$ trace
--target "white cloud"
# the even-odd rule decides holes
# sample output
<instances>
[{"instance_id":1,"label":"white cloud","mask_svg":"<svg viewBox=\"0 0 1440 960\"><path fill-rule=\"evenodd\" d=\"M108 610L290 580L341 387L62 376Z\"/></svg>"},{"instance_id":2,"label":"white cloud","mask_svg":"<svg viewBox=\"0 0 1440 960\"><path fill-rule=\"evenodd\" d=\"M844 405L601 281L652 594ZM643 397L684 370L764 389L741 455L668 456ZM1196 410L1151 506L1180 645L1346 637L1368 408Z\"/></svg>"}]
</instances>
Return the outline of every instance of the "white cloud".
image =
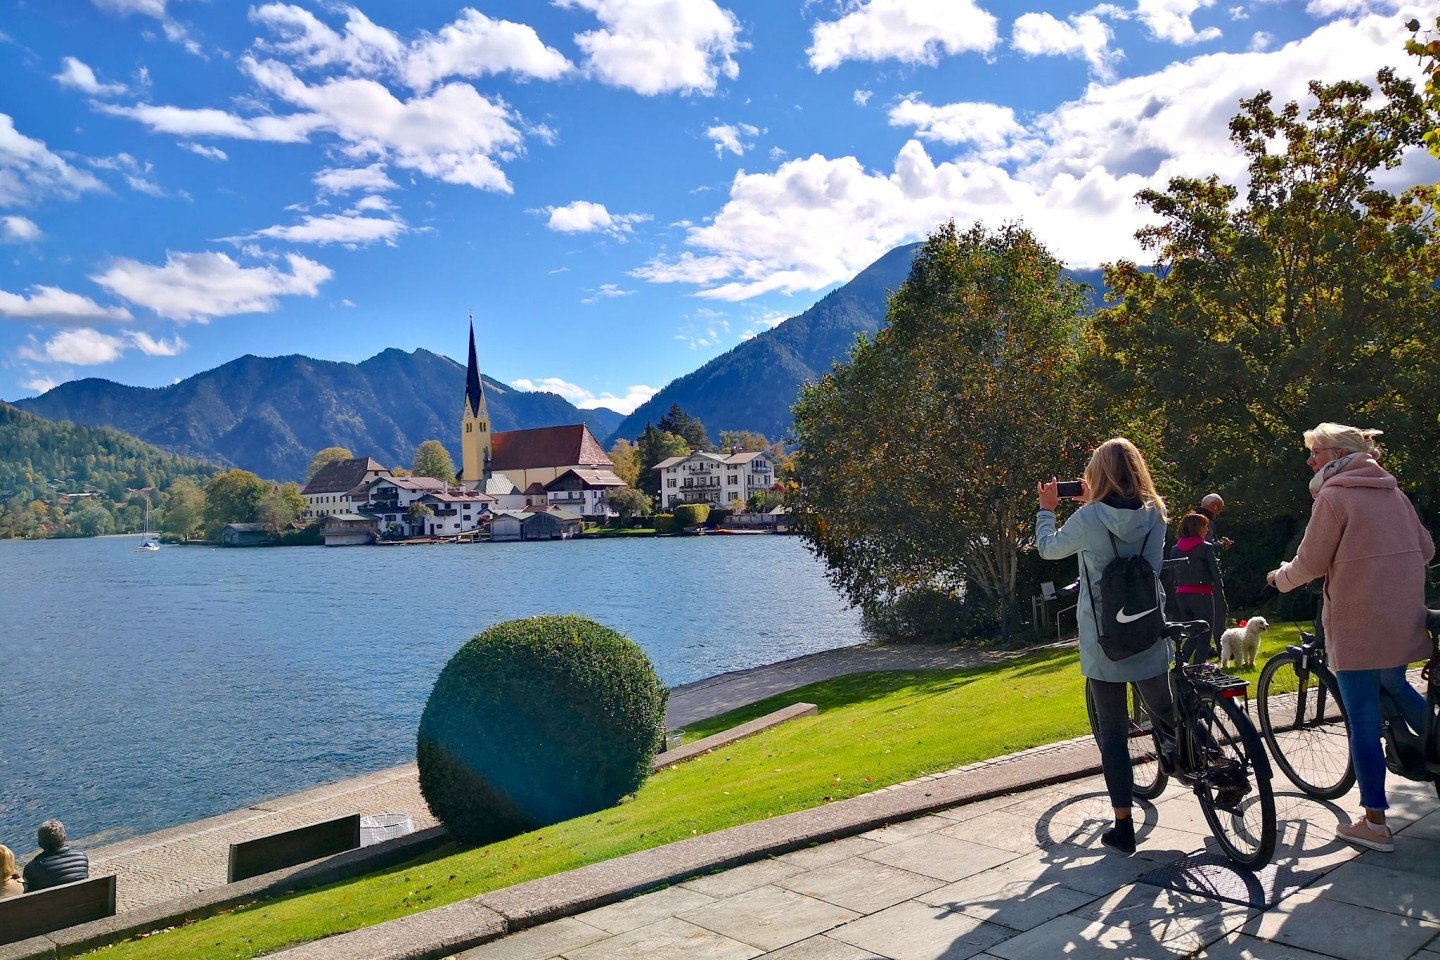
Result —
<instances>
[{"instance_id":1,"label":"white cloud","mask_svg":"<svg viewBox=\"0 0 1440 960\"><path fill-rule=\"evenodd\" d=\"M39 240L43 235L37 224L25 217L17 215L0 216L0 243L31 243Z\"/></svg>"},{"instance_id":2,"label":"white cloud","mask_svg":"<svg viewBox=\"0 0 1440 960\"><path fill-rule=\"evenodd\" d=\"M42 375L32 370L27 372L28 379L19 384L24 388L31 391L37 395L45 393L60 385L63 381L50 376Z\"/></svg>"},{"instance_id":3,"label":"white cloud","mask_svg":"<svg viewBox=\"0 0 1440 960\"><path fill-rule=\"evenodd\" d=\"M1196 32L1191 18L1198 10L1213 7L1216 0L1137 0L1135 16L1142 21L1155 38L1181 45L1187 45L1217 39L1222 35L1218 27L1211 27Z\"/></svg>"},{"instance_id":4,"label":"white cloud","mask_svg":"<svg viewBox=\"0 0 1440 960\"><path fill-rule=\"evenodd\" d=\"M0 206L28 206L50 197L71 199L87 191L104 191L104 185L90 173L73 168L62 158L48 149L43 141L32 139L18 132L10 115L0 113Z\"/></svg>"},{"instance_id":5,"label":"white cloud","mask_svg":"<svg viewBox=\"0 0 1440 960\"><path fill-rule=\"evenodd\" d=\"M581 300L581 304L591 304L603 299L610 299L633 295L636 291L623 289L614 283L604 283L594 291L592 295Z\"/></svg>"},{"instance_id":6,"label":"white cloud","mask_svg":"<svg viewBox=\"0 0 1440 960\"><path fill-rule=\"evenodd\" d=\"M532 27L504 20L495 20L467 7L462 11L455 22L442 28L436 36L428 36L415 44L406 61L403 72L408 83L416 89L426 89L446 76L474 77L509 72L524 77L548 80L560 78L573 70L573 66L563 54L542 42Z\"/></svg>"},{"instance_id":7,"label":"white cloud","mask_svg":"<svg viewBox=\"0 0 1440 960\"><path fill-rule=\"evenodd\" d=\"M90 366L114 362L128 350L134 348L149 356L176 356L186 348L185 342L177 336L168 341L139 331L125 331L120 335L105 334L90 327L61 331L43 344L32 336L16 352L20 359L43 363L61 363L80 366Z\"/></svg>"},{"instance_id":8,"label":"white cloud","mask_svg":"<svg viewBox=\"0 0 1440 960\"><path fill-rule=\"evenodd\" d=\"M62 58L63 70L53 77L63 86L73 88L94 96L112 96L125 93L127 89L125 85L120 83L103 83L98 80L92 68L76 58L68 56Z\"/></svg>"},{"instance_id":9,"label":"white cloud","mask_svg":"<svg viewBox=\"0 0 1440 960\"><path fill-rule=\"evenodd\" d=\"M648 214L611 214L603 204L580 200L561 206L549 206L531 212L548 215L547 226L552 231L567 233L579 233L602 232L621 240L633 232L633 224L651 221L652 217Z\"/></svg>"},{"instance_id":10,"label":"white cloud","mask_svg":"<svg viewBox=\"0 0 1440 960\"><path fill-rule=\"evenodd\" d=\"M184 149L207 159L218 161L228 161L228 155L225 151L217 147L186 141L182 141L178 145Z\"/></svg>"},{"instance_id":11,"label":"white cloud","mask_svg":"<svg viewBox=\"0 0 1440 960\"><path fill-rule=\"evenodd\" d=\"M0 290L0 316L28 322L64 325L81 325L106 322L125 322L132 319L130 312L122 307L104 307L87 297L44 284L29 287L27 296Z\"/></svg>"},{"instance_id":12,"label":"white cloud","mask_svg":"<svg viewBox=\"0 0 1440 960\"><path fill-rule=\"evenodd\" d=\"M306 215L299 224L271 226L242 236L224 239L233 242L263 238L294 243L330 244L337 243L353 248L380 241L393 246L395 239L409 231L408 225L398 218L363 216L359 212L354 211L316 216Z\"/></svg>"},{"instance_id":13,"label":"white cloud","mask_svg":"<svg viewBox=\"0 0 1440 960\"><path fill-rule=\"evenodd\" d=\"M717 157L723 156L724 152L728 151L740 157L754 145L746 142L741 138L753 138L760 133L759 128L749 124L741 123L739 124L718 124L706 129L706 136L712 140Z\"/></svg>"},{"instance_id":14,"label":"white cloud","mask_svg":"<svg viewBox=\"0 0 1440 960\"><path fill-rule=\"evenodd\" d=\"M733 56L742 46L738 39L740 25L735 16L712 0L553 0L557 7L589 11L601 22L601 28L575 35L574 41L586 55L585 69L605 83L649 96L665 93L714 93L721 77L732 79L740 74Z\"/></svg>"},{"instance_id":15,"label":"white cloud","mask_svg":"<svg viewBox=\"0 0 1440 960\"><path fill-rule=\"evenodd\" d=\"M280 39L255 41L257 48L286 56L304 68L315 69L339 65L355 73L373 74L398 67L404 56L404 45L394 33L373 23L365 14L353 6L344 8L347 19L343 32L337 32L304 8L282 3L267 3L249 10L250 19L269 28Z\"/></svg>"},{"instance_id":16,"label":"white cloud","mask_svg":"<svg viewBox=\"0 0 1440 960\"><path fill-rule=\"evenodd\" d=\"M125 351L127 344L123 338L99 332L91 328L61 331L42 345L32 337L27 345L19 348L16 355L23 359L38 362L64 363L85 366L109 363L118 359Z\"/></svg>"},{"instance_id":17,"label":"white cloud","mask_svg":"<svg viewBox=\"0 0 1440 960\"><path fill-rule=\"evenodd\" d=\"M398 185L387 175L383 164L377 163L359 168L329 168L321 170L313 179L323 193L342 193L356 190L377 191L398 189Z\"/></svg>"},{"instance_id":18,"label":"white cloud","mask_svg":"<svg viewBox=\"0 0 1440 960\"><path fill-rule=\"evenodd\" d=\"M937 106L907 98L891 108L888 119L891 126L912 126L922 139L950 144L972 144L987 150L1003 148L1025 135L1025 129L1017 120L1012 108L990 103L966 102Z\"/></svg>"},{"instance_id":19,"label":"white cloud","mask_svg":"<svg viewBox=\"0 0 1440 960\"><path fill-rule=\"evenodd\" d=\"M812 44L807 50L811 67L817 72L836 67L848 60L880 61L892 58L907 63L935 65L943 55L955 55L967 52L989 52L999 43L996 17L981 8L975 0L859 0L845 5L849 12L836 21L819 21L812 27Z\"/></svg>"},{"instance_id":20,"label":"white cloud","mask_svg":"<svg viewBox=\"0 0 1440 960\"><path fill-rule=\"evenodd\" d=\"M766 293L818 290L848 279L895 245L922 238L947 218L990 225L1021 220L1059 257L1080 268L1123 257L1147 260L1133 233L1156 218L1134 198L1143 188L1165 189L1170 177L1218 174L1224 182L1243 183L1245 159L1228 140L1228 123L1242 100L1265 88L1279 101L1306 98L1309 78L1373 80L1376 69L1397 62L1394 18L1378 16L1329 24L1272 52L1205 54L1171 64L1158 72L1110 83L1092 82L1082 96L1048 113L1026 119L1010 151L993 157L972 125L949 128L946 107L910 102L911 120L931 138L968 137L973 146L952 157L933 158L918 138L902 146L889 170L869 170L853 156L796 158L769 172L735 175L725 204L711 216L687 228L684 252L652 259L633 274L651 282L692 284L700 297L738 301ZM1433 161L1417 150L1415 168L1401 168L1425 183L1434 179Z\"/></svg>"},{"instance_id":21,"label":"white cloud","mask_svg":"<svg viewBox=\"0 0 1440 960\"><path fill-rule=\"evenodd\" d=\"M852 95L852 99L855 104L862 107L867 106L873 95L873 91L861 89L856 89Z\"/></svg>"},{"instance_id":22,"label":"white cloud","mask_svg":"<svg viewBox=\"0 0 1440 960\"><path fill-rule=\"evenodd\" d=\"M1269 49L1275 39L1273 35L1265 31L1257 31L1251 38L1249 45L1250 51L1263 51Z\"/></svg>"},{"instance_id":23,"label":"white cloud","mask_svg":"<svg viewBox=\"0 0 1440 960\"><path fill-rule=\"evenodd\" d=\"M177 335L168 341L162 338L154 338L141 331L126 331L126 336L130 339L134 346L147 356L175 356L184 351L188 345Z\"/></svg>"},{"instance_id":24,"label":"white cloud","mask_svg":"<svg viewBox=\"0 0 1440 960\"><path fill-rule=\"evenodd\" d=\"M133 304L153 310L158 315L181 322L208 322L211 318L246 313L267 313L276 310L279 296L316 296L320 285L332 276L330 268L293 253L285 257L289 272L275 265L244 267L223 253L169 253L164 266L154 266L120 258L101 274L91 277L96 283Z\"/></svg>"},{"instance_id":25,"label":"white cloud","mask_svg":"<svg viewBox=\"0 0 1440 960\"><path fill-rule=\"evenodd\" d=\"M581 409L607 408L628 415L658 392L658 388L641 385L630 385L622 397L609 392L596 393L559 378L544 377L534 380L522 378L512 381L512 385L519 389L530 392L548 392L557 394Z\"/></svg>"},{"instance_id":26,"label":"white cloud","mask_svg":"<svg viewBox=\"0 0 1440 960\"><path fill-rule=\"evenodd\" d=\"M1011 47L1028 56L1050 55L1084 59L1099 77L1107 79L1114 75L1114 63L1121 54L1110 48L1113 32L1109 25L1092 13L1070 16L1067 21L1061 21L1048 13L1025 13L1014 22Z\"/></svg>"},{"instance_id":27,"label":"white cloud","mask_svg":"<svg viewBox=\"0 0 1440 960\"><path fill-rule=\"evenodd\" d=\"M166 0L92 0L95 6L102 10L126 16L136 14L152 17L158 20L167 39L180 45L190 53L196 55L203 55L199 45L190 37L187 28L170 16L166 8Z\"/></svg>"}]
</instances>

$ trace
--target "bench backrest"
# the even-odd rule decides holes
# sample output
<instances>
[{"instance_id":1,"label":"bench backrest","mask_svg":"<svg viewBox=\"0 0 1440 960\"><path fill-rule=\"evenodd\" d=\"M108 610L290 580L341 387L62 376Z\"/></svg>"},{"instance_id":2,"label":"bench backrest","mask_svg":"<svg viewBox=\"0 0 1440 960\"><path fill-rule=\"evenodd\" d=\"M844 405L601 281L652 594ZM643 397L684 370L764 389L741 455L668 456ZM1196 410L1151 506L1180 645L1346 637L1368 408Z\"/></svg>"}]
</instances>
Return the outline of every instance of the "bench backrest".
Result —
<instances>
[{"instance_id":1,"label":"bench backrest","mask_svg":"<svg viewBox=\"0 0 1440 960\"><path fill-rule=\"evenodd\" d=\"M234 882L360 847L360 814L347 816L231 845L229 849L228 882Z\"/></svg>"},{"instance_id":2,"label":"bench backrest","mask_svg":"<svg viewBox=\"0 0 1440 960\"><path fill-rule=\"evenodd\" d=\"M0 899L0 944L11 943L114 915L116 911L116 875L109 875L48 888L16 897Z\"/></svg>"}]
</instances>

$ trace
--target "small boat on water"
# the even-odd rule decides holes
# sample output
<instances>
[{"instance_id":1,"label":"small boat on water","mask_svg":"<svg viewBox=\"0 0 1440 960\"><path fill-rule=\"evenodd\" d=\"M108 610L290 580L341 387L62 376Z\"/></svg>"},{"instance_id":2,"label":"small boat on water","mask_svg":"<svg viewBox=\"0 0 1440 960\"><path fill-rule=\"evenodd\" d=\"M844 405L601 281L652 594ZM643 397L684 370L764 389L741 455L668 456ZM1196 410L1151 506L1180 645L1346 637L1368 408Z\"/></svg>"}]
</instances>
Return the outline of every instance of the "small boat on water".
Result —
<instances>
[{"instance_id":1,"label":"small boat on water","mask_svg":"<svg viewBox=\"0 0 1440 960\"><path fill-rule=\"evenodd\" d=\"M138 553L158 552L160 549L160 543L158 537L150 533L150 505L147 498L146 504L145 525L141 544L134 551Z\"/></svg>"}]
</instances>

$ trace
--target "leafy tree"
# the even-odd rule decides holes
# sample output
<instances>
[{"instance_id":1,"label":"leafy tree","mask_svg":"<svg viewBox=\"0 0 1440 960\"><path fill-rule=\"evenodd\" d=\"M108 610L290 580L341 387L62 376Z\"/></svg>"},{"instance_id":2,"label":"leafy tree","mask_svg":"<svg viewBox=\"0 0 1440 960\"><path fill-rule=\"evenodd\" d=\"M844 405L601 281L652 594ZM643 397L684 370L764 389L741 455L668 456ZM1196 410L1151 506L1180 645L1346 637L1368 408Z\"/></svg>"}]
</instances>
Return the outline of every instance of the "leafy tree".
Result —
<instances>
[{"instance_id":1,"label":"leafy tree","mask_svg":"<svg viewBox=\"0 0 1440 960\"><path fill-rule=\"evenodd\" d=\"M744 509L757 513L765 513L784 503L784 495L780 492L772 489L753 492L744 505Z\"/></svg>"},{"instance_id":2,"label":"leafy tree","mask_svg":"<svg viewBox=\"0 0 1440 960\"><path fill-rule=\"evenodd\" d=\"M414 476L433 478L452 485L455 481L455 472L452 459L443 444L437 440L426 440L419 445L412 466L411 471Z\"/></svg>"},{"instance_id":3,"label":"leafy tree","mask_svg":"<svg viewBox=\"0 0 1440 960\"><path fill-rule=\"evenodd\" d=\"M653 468L663 460L676 456L686 456L692 452L691 447L683 437L657 428L648 423L637 442L640 464L638 487L652 496L659 492L661 479Z\"/></svg>"},{"instance_id":4,"label":"leafy tree","mask_svg":"<svg viewBox=\"0 0 1440 960\"><path fill-rule=\"evenodd\" d=\"M638 487L641 473L641 463L639 449L633 444L623 438L617 440L610 450L608 455L614 465L614 473L630 487Z\"/></svg>"},{"instance_id":5,"label":"leafy tree","mask_svg":"<svg viewBox=\"0 0 1440 960\"><path fill-rule=\"evenodd\" d=\"M802 483L795 497L796 523L808 546L826 562L830 581L866 610L883 608L914 590L938 590L966 596L990 611L1007 639L1020 550L1032 539L1036 479L1074 471L1091 442L1076 374L1084 328L1085 288L1062 275L1061 266L1026 229L1011 225L990 233L978 225L961 234L952 222L939 227L919 251L906 281L891 297L886 324L872 341L858 340L849 361L803 389L794 409Z\"/></svg>"},{"instance_id":6,"label":"leafy tree","mask_svg":"<svg viewBox=\"0 0 1440 960\"><path fill-rule=\"evenodd\" d=\"M408 506L405 516L406 521L412 531L423 528L425 521L433 515L433 511L425 504L417 500Z\"/></svg>"},{"instance_id":7,"label":"leafy tree","mask_svg":"<svg viewBox=\"0 0 1440 960\"><path fill-rule=\"evenodd\" d=\"M1429 112L1440 115L1440 16L1437 16L1433 30L1427 32L1425 36L1420 36L1421 22L1414 18L1406 24L1413 36L1406 43L1406 52L1420 61L1425 80L1423 92ZM1440 158L1440 130L1432 124L1423 135L1423 140L1431 153Z\"/></svg>"},{"instance_id":8,"label":"leafy tree","mask_svg":"<svg viewBox=\"0 0 1440 960\"><path fill-rule=\"evenodd\" d=\"M711 452L715 450L701 421L684 410L677 403L673 403L670 409L658 420L657 427L660 431L670 433L683 438L692 451L704 451Z\"/></svg>"},{"instance_id":9,"label":"leafy tree","mask_svg":"<svg viewBox=\"0 0 1440 960\"><path fill-rule=\"evenodd\" d=\"M262 495L257 509L255 522L263 524L269 533L276 534L281 532L303 514L307 506L298 485L292 482L270 488Z\"/></svg>"},{"instance_id":10,"label":"leafy tree","mask_svg":"<svg viewBox=\"0 0 1440 960\"><path fill-rule=\"evenodd\" d=\"M649 516L653 510L652 498L641 491L631 487L620 487L607 490L603 497L604 504L617 513L622 524L634 516Z\"/></svg>"},{"instance_id":11,"label":"leafy tree","mask_svg":"<svg viewBox=\"0 0 1440 960\"><path fill-rule=\"evenodd\" d=\"M111 528L111 513L93 498L85 498L75 505L71 512L70 521L73 528L82 536L96 536L109 532Z\"/></svg>"},{"instance_id":12,"label":"leafy tree","mask_svg":"<svg viewBox=\"0 0 1440 960\"><path fill-rule=\"evenodd\" d=\"M719 449L727 453L737 449L742 452L758 452L767 450L771 448L771 442L762 434L746 430L737 431L721 431Z\"/></svg>"},{"instance_id":13,"label":"leafy tree","mask_svg":"<svg viewBox=\"0 0 1440 960\"><path fill-rule=\"evenodd\" d=\"M217 539L221 530L229 523L257 522L261 502L269 488L259 477L248 471L233 469L218 475L207 484L204 517L207 539Z\"/></svg>"},{"instance_id":14,"label":"leafy tree","mask_svg":"<svg viewBox=\"0 0 1440 960\"><path fill-rule=\"evenodd\" d=\"M323 449L316 453L309 462L306 472L306 483L311 479L322 469L332 463L355 458L354 454L348 449L337 446L332 446Z\"/></svg>"},{"instance_id":15,"label":"leafy tree","mask_svg":"<svg viewBox=\"0 0 1440 960\"><path fill-rule=\"evenodd\" d=\"M1432 283L1440 273L1440 252L1432 210L1434 187L1416 187L1394 194L1375 185L1377 174L1395 167L1435 124L1435 113L1410 83L1387 69L1376 75L1380 98L1363 82L1310 83L1314 103L1305 113L1294 101L1277 108L1266 91L1244 101L1230 125L1231 139L1249 159L1246 199L1217 179L1174 178L1165 191L1147 190L1138 195L1161 219L1137 235L1160 259L1153 271L1124 260L1107 268L1106 281L1122 301L1097 319L1099 353L1091 372L1105 390L1101 402L1145 411L1186 498L1217 488L1228 497L1227 532L1238 544L1226 567L1232 600L1255 600L1266 569L1298 534L1309 511L1300 434L1320 421L1342 421L1386 429L1386 466L1417 492L1417 503L1436 503L1440 478L1430 467L1440 436L1435 410L1440 408L1440 299ZM1237 525L1254 525L1245 537L1237 535Z\"/></svg>"},{"instance_id":16,"label":"leafy tree","mask_svg":"<svg viewBox=\"0 0 1440 960\"><path fill-rule=\"evenodd\" d=\"M188 478L180 478L172 485L164 502L162 530L183 539L188 539L191 533L203 525L206 501L205 494L194 481Z\"/></svg>"}]
</instances>

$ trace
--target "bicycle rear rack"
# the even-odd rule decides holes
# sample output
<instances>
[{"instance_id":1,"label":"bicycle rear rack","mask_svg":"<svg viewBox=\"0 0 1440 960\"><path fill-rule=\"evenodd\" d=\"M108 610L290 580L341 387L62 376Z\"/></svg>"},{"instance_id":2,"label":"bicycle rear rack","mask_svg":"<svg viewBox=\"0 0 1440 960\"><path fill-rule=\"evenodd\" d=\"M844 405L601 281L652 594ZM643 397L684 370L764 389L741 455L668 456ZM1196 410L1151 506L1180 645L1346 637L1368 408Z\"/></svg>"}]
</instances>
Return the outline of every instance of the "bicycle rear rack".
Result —
<instances>
[{"instance_id":1,"label":"bicycle rear rack","mask_svg":"<svg viewBox=\"0 0 1440 960\"><path fill-rule=\"evenodd\" d=\"M1181 666L1188 681L1198 689L1214 693L1223 698L1233 698L1245 695L1250 681L1227 674L1214 664L1208 663L1188 664Z\"/></svg>"}]
</instances>

